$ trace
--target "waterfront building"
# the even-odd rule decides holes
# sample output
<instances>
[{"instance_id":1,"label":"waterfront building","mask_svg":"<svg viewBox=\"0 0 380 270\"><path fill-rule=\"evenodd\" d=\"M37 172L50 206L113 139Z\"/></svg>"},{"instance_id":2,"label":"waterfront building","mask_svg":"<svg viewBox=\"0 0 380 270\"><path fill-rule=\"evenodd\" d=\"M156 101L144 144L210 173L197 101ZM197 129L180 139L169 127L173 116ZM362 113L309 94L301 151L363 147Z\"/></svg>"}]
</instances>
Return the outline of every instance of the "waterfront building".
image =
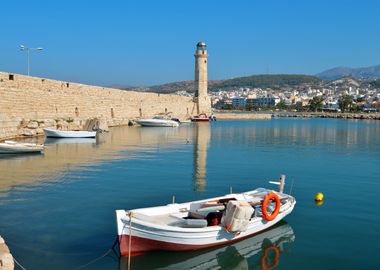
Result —
<instances>
[{"instance_id":1,"label":"waterfront building","mask_svg":"<svg viewBox=\"0 0 380 270\"><path fill-rule=\"evenodd\" d=\"M235 97L233 98L232 99L232 106L236 108L242 108L246 106L246 102L247 98L243 97Z\"/></svg>"},{"instance_id":2,"label":"waterfront building","mask_svg":"<svg viewBox=\"0 0 380 270\"><path fill-rule=\"evenodd\" d=\"M257 98L255 102L255 106L275 106L279 101L280 100L273 97L259 97L261 98Z\"/></svg>"},{"instance_id":3,"label":"waterfront building","mask_svg":"<svg viewBox=\"0 0 380 270\"><path fill-rule=\"evenodd\" d=\"M247 98L246 101L246 106L251 107L255 106L256 98Z\"/></svg>"},{"instance_id":4,"label":"waterfront building","mask_svg":"<svg viewBox=\"0 0 380 270\"><path fill-rule=\"evenodd\" d=\"M325 112L340 112L341 110L338 105L337 102L328 102L330 103L326 103L322 110Z\"/></svg>"}]
</instances>

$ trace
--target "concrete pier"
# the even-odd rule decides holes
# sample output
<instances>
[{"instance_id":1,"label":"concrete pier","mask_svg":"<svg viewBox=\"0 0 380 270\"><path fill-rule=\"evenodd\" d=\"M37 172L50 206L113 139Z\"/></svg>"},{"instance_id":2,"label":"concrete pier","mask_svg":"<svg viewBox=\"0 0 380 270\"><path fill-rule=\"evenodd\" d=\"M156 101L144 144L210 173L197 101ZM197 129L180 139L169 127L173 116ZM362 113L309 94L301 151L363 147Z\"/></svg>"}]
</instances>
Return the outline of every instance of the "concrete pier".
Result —
<instances>
[{"instance_id":1,"label":"concrete pier","mask_svg":"<svg viewBox=\"0 0 380 270\"><path fill-rule=\"evenodd\" d=\"M14 262L13 257L10 253L9 249L4 240L0 235L0 270L13 270L14 268Z\"/></svg>"},{"instance_id":2,"label":"concrete pier","mask_svg":"<svg viewBox=\"0 0 380 270\"><path fill-rule=\"evenodd\" d=\"M271 114L267 114L249 113L216 113L214 114L217 120L270 120L272 119L272 115Z\"/></svg>"},{"instance_id":3,"label":"concrete pier","mask_svg":"<svg viewBox=\"0 0 380 270\"><path fill-rule=\"evenodd\" d=\"M346 119L367 120L380 120L380 113L341 113L321 112L282 112L278 113L273 113L273 117L278 117L299 118L327 118Z\"/></svg>"}]
</instances>

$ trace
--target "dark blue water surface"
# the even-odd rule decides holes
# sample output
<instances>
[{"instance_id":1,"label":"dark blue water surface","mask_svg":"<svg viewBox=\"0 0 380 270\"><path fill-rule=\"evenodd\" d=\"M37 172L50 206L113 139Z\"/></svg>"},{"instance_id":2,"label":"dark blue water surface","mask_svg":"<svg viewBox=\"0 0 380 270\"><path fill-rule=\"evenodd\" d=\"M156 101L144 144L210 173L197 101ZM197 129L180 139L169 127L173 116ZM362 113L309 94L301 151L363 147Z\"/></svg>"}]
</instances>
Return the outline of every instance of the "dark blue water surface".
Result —
<instances>
[{"instance_id":1,"label":"dark blue water surface","mask_svg":"<svg viewBox=\"0 0 380 270\"><path fill-rule=\"evenodd\" d=\"M291 191L298 202L293 213L271 231L229 246L192 252L152 252L132 259L132 269L262 269L263 262L281 269L380 269L380 260L377 254L380 248L380 122L321 119L275 119L268 121L219 121L211 123L189 124L174 128L118 127L92 141L48 140L44 155L0 156L0 233L6 240L15 258L28 269L127 269L127 262L109 251L116 237L115 210L139 208L170 203L174 194L177 202L183 202L227 194L232 186L234 193L261 187L271 187L267 180L276 180L282 173L287 175L286 193ZM277 261L272 250L264 260L265 247L276 245L281 253ZM323 192L326 198L322 206L316 206L313 199L316 192Z\"/></svg>"}]
</instances>

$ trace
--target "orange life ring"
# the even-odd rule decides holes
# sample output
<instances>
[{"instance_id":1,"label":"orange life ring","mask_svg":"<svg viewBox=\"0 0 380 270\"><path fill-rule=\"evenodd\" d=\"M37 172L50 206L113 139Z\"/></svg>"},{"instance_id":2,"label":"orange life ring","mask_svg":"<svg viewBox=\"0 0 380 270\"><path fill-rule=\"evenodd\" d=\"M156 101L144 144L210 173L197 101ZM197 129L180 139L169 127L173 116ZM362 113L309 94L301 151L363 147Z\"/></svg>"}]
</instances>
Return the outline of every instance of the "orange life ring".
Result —
<instances>
[{"instance_id":1,"label":"orange life ring","mask_svg":"<svg viewBox=\"0 0 380 270\"><path fill-rule=\"evenodd\" d=\"M262 214L265 220L270 221L274 220L278 214L280 210L280 200L277 194L270 192L264 198L262 205ZM267 205L271 199L274 199L276 204L276 207L274 211L270 215L267 211Z\"/></svg>"},{"instance_id":2,"label":"orange life ring","mask_svg":"<svg viewBox=\"0 0 380 270\"><path fill-rule=\"evenodd\" d=\"M263 251L263 255L261 257L261 269L264 270L270 270L278 266L279 263L280 251L278 247L274 245L272 245L268 247ZM268 257L269 253L272 250L274 253L273 265L268 265L267 262Z\"/></svg>"}]
</instances>

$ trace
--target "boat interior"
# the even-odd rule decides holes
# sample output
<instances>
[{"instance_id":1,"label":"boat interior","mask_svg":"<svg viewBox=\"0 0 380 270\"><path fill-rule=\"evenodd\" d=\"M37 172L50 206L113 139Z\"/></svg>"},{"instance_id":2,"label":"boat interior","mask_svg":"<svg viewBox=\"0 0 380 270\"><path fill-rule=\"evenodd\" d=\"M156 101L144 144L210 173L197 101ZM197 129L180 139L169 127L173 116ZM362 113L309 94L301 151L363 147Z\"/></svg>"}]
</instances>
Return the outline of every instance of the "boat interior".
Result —
<instances>
[{"instance_id":1,"label":"boat interior","mask_svg":"<svg viewBox=\"0 0 380 270\"><path fill-rule=\"evenodd\" d=\"M205 200L179 204L174 203L164 206L145 208L133 210L133 217L145 222L158 225L188 228L203 228L213 226L220 226L222 217L226 214L226 211L228 202L232 201L247 202L253 209L253 213L250 218L250 222L256 219L262 219L262 211L261 209L263 200L268 192L274 192L271 190L260 188L249 192L236 194L231 194L221 197ZM294 201L292 196L277 192L275 192L279 196L280 202L280 213L289 208ZM273 211L275 207L275 202L270 202L267 206L268 211Z\"/></svg>"}]
</instances>

